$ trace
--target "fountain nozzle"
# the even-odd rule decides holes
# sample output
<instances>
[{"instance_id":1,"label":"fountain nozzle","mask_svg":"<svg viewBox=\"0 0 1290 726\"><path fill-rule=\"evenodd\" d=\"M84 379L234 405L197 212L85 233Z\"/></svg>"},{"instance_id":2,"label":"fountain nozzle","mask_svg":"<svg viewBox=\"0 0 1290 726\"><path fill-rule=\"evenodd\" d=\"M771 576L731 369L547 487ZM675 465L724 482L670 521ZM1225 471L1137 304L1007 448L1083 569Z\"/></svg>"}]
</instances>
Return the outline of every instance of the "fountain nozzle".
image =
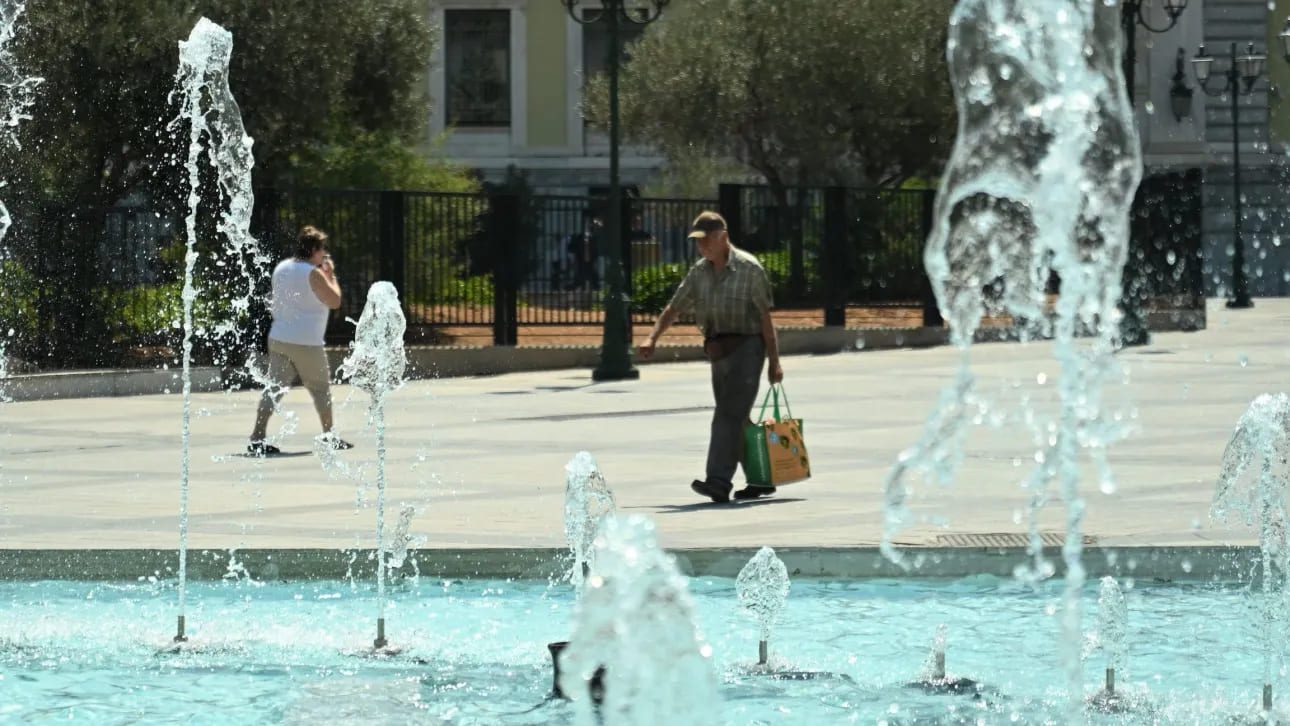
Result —
<instances>
[{"instance_id":1,"label":"fountain nozzle","mask_svg":"<svg viewBox=\"0 0 1290 726\"><path fill-rule=\"evenodd\" d=\"M389 644L385 636L385 619L382 617L377 619L377 636L373 643L373 647L376 649L380 649L384 648Z\"/></svg>"},{"instance_id":2,"label":"fountain nozzle","mask_svg":"<svg viewBox=\"0 0 1290 726\"><path fill-rule=\"evenodd\" d=\"M178 643L183 642L187 642L187 638L185 634L185 616L180 614L177 618L177 633L172 641Z\"/></svg>"}]
</instances>

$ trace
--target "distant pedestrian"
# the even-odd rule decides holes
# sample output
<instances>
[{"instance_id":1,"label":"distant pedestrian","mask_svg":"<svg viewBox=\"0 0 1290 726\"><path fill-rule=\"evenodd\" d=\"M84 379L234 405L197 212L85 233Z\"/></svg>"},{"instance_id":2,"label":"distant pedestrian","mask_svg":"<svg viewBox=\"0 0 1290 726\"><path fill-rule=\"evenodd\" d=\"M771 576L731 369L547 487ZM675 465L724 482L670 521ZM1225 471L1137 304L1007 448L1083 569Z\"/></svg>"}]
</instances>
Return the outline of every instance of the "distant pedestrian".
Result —
<instances>
[{"instance_id":1,"label":"distant pedestrian","mask_svg":"<svg viewBox=\"0 0 1290 726\"><path fill-rule=\"evenodd\" d=\"M768 276L755 256L731 244L725 220L717 212L705 211L694 220L689 238L695 240L702 258L691 267L639 352L643 360L651 358L660 337L682 313L692 313L704 337L704 351L711 364L711 379L715 402L706 467L706 479L693 481L691 489L715 502L729 502L736 466L742 459L743 433L757 396L762 368L769 358L767 376L771 385L783 381L776 331L771 317L772 297ZM738 499L749 499L775 492L773 487L747 487L733 494Z\"/></svg>"},{"instance_id":2,"label":"distant pedestrian","mask_svg":"<svg viewBox=\"0 0 1290 726\"><path fill-rule=\"evenodd\" d=\"M267 424L278 403L298 375L311 396L320 421L325 443L333 449L350 449L351 444L335 436L330 388L330 368L324 345L324 338L329 312L341 307L342 291L336 278L334 264L327 250L327 235L315 227L305 226L300 231L294 256L279 263L272 274L271 325L268 338L268 383L260 401L248 451L251 455L262 456L280 453L280 449L266 441Z\"/></svg>"},{"instance_id":3,"label":"distant pedestrian","mask_svg":"<svg viewBox=\"0 0 1290 726\"><path fill-rule=\"evenodd\" d=\"M572 290L589 286L593 291L600 289L600 279L598 267L600 239L604 224L598 215L589 217L582 231L571 235L567 247L567 252L572 264L573 278L566 289Z\"/></svg>"}]
</instances>

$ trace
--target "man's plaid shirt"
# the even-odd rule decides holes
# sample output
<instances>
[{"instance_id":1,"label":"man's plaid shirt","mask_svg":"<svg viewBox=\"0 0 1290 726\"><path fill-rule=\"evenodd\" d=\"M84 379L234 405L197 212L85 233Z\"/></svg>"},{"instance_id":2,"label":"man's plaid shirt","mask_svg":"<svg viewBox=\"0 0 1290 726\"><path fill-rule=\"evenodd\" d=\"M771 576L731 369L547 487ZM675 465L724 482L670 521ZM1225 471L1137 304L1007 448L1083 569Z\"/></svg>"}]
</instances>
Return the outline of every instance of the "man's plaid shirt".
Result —
<instances>
[{"instance_id":1,"label":"man's plaid shirt","mask_svg":"<svg viewBox=\"0 0 1290 726\"><path fill-rule=\"evenodd\" d=\"M755 256L732 246L729 261L720 274L708 259L701 259L690 269L678 288L669 305L681 314L691 314L705 337L723 334L738 334L753 335L761 333L761 318L772 306L771 286L766 272Z\"/></svg>"}]
</instances>

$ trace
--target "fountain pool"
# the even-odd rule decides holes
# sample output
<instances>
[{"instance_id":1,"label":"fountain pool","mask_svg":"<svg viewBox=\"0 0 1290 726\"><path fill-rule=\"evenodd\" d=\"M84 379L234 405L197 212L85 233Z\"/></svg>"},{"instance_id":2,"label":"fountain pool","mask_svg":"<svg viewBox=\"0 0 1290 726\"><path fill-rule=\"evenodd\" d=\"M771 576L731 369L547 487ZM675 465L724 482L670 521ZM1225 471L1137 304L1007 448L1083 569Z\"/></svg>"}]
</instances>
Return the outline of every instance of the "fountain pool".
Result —
<instances>
[{"instance_id":1,"label":"fountain pool","mask_svg":"<svg viewBox=\"0 0 1290 726\"><path fill-rule=\"evenodd\" d=\"M567 636L575 608L574 589L537 580L436 580L425 577L389 587L389 611L397 618L402 656L370 658L370 622L354 614L370 612L376 602L374 587L342 581L189 583L190 647L182 653L157 656L170 639L157 628L174 606L174 582L91 583L70 581L0 582L0 721L87 720L94 723L409 723L504 724L573 723L573 705L549 698L552 682L546 643ZM954 580L796 580L779 621L769 671L813 672L817 678L776 680L758 665L758 624L738 609L734 578L691 578L699 630L712 646L726 724L919 723L1036 723L1060 721L1068 702L1051 637L1061 610L1061 582L1032 589L1005 578L981 576ZM1126 581L1130 670L1118 676L1121 690L1145 696L1154 711L1090 716L1090 723L1212 723L1254 713L1263 677L1246 586L1215 583L1155 583ZM981 682L984 696L929 694L906 685L918 677L929 643L942 623L949 634L947 673ZM1085 648L1086 697L1100 687L1105 659L1090 645ZM1097 586L1083 590L1085 612L1096 612ZM1097 622L1090 616L1084 628L1091 635Z\"/></svg>"}]
</instances>

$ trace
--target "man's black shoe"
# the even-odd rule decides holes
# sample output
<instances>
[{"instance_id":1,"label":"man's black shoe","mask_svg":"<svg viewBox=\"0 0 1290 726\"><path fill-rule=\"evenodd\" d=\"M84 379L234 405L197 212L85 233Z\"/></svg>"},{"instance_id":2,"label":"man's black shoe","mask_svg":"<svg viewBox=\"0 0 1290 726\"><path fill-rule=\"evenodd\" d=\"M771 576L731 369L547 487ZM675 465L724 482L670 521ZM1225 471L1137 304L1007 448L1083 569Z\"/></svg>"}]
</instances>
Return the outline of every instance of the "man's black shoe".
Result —
<instances>
[{"instance_id":1,"label":"man's black shoe","mask_svg":"<svg viewBox=\"0 0 1290 726\"><path fill-rule=\"evenodd\" d=\"M262 440L252 440L248 445L247 450L248 454L257 457L262 457L276 455L281 453L279 448Z\"/></svg>"},{"instance_id":2,"label":"man's black shoe","mask_svg":"<svg viewBox=\"0 0 1290 726\"><path fill-rule=\"evenodd\" d=\"M720 503L725 503L729 501L732 485L702 480L694 480L691 485L692 490L699 494L710 498L713 502Z\"/></svg>"},{"instance_id":3,"label":"man's black shoe","mask_svg":"<svg viewBox=\"0 0 1290 726\"><path fill-rule=\"evenodd\" d=\"M735 500L744 500L755 499L764 496L768 496L773 494L777 491L776 487L766 487L750 485L734 493Z\"/></svg>"}]
</instances>

